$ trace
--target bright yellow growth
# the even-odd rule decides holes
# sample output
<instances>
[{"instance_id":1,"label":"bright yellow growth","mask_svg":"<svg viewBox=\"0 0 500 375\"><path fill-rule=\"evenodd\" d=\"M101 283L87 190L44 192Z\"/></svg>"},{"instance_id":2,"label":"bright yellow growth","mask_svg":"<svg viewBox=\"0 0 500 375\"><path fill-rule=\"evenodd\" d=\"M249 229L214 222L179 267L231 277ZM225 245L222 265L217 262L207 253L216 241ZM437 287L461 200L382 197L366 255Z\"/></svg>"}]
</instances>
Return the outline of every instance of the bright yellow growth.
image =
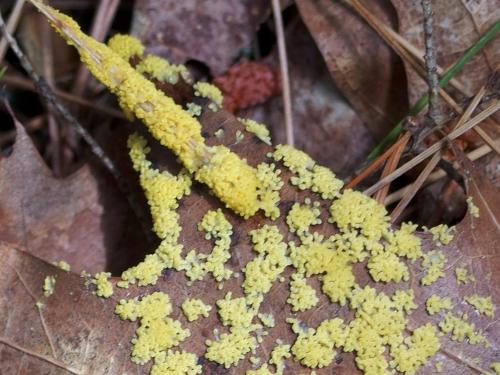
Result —
<instances>
[{"instance_id":1,"label":"bright yellow growth","mask_svg":"<svg viewBox=\"0 0 500 375\"><path fill-rule=\"evenodd\" d=\"M223 96L221 92L218 87L206 82L198 82L193 85L193 87L195 90L194 94L197 96L209 99L211 102L208 107L214 112L221 108L223 103Z\"/></svg>"},{"instance_id":2,"label":"bright yellow growth","mask_svg":"<svg viewBox=\"0 0 500 375\"><path fill-rule=\"evenodd\" d=\"M315 202L312 206L309 200L306 200L305 204L294 203L294 204L288 213L286 219L289 229L293 233L297 233L299 236L304 234L309 231L309 226L314 225L321 224L321 220L319 217L321 212L319 208L319 203Z\"/></svg>"},{"instance_id":3,"label":"bright yellow growth","mask_svg":"<svg viewBox=\"0 0 500 375\"><path fill-rule=\"evenodd\" d=\"M341 319L336 318L334 319L326 320L321 323L316 330L311 328L304 331L298 331L294 330L298 335L296 340L292 346L291 350L296 360L300 361L300 363L311 368L320 368L328 366L332 362L335 355L334 347L339 347L344 345L346 329ZM292 326L292 329L296 327Z\"/></svg>"},{"instance_id":4,"label":"bright yellow growth","mask_svg":"<svg viewBox=\"0 0 500 375\"><path fill-rule=\"evenodd\" d=\"M142 57L145 48L140 41L136 38L129 35L121 34L117 34L108 40L108 47L121 57L124 60L128 62L131 57L135 56Z\"/></svg>"},{"instance_id":5,"label":"bright yellow growth","mask_svg":"<svg viewBox=\"0 0 500 375\"><path fill-rule=\"evenodd\" d=\"M492 302L491 296L486 297L475 294L474 295L466 296L464 299L467 303L475 307L478 312L488 317L493 318L494 316L494 312L495 308Z\"/></svg>"},{"instance_id":6,"label":"bright yellow growth","mask_svg":"<svg viewBox=\"0 0 500 375\"><path fill-rule=\"evenodd\" d=\"M244 125L246 130L251 133L252 133L263 142L268 145L271 146L271 142L270 133L268 129L265 125L251 119L239 118L237 119Z\"/></svg>"},{"instance_id":7,"label":"bright yellow growth","mask_svg":"<svg viewBox=\"0 0 500 375\"><path fill-rule=\"evenodd\" d=\"M399 259L394 253L382 253L372 256L369 260L367 266L374 281L379 282L386 282L393 281L397 282L406 281L409 279L409 274L407 266L402 262Z\"/></svg>"},{"instance_id":8,"label":"bright yellow growth","mask_svg":"<svg viewBox=\"0 0 500 375\"><path fill-rule=\"evenodd\" d=\"M394 358L391 364L395 369L407 375L412 375L432 356L439 350L440 346L439 340L437 336L437 329L431 324L429 323L414 330L413 334L405 339L404 343L391 349L391 356Z\"/></svg>"},{"instance_id":9,"label":"bright yellow growth","mask_svg":"<svg viewBox=\"0 0 500 375\"><path fill-rule=\"evenodd\" d=\"M199 105L191 102L186 104L186 110L191 116L196 117L200 116L202 112L202 107Z\"/></svg>"},{"instance_id":10,"label":"bright yellow growth","mask_svg":"<svg viewBox=\"0 0 500 375\"><path fill-rule=\"evenodd\" d=\"M54 265L59 268L65 271L69 271L71 270L71 266L65 261L63 260L59 260L61 261L53 262L53 266Z\"/></svg>"},{"instance_id":11,"label":"bright yellow growth","mask_svg":"<svg viewBox=\"0 0 500 375\"><path fill-rule=\"evenodd\" d=\"M318 301L319 301L316 295L316 292L314 288L307 284L306 280L300 273L296 273L292 275L292 281L290 282L290 286L291 292L287 302L291 305L294 312L301 311L305 311L317 305Z\"/></svg>"},{"instance_id":12,"label":"bright yellow growth","mask_svg":"<svg viewBox=\"0 0 500 375\"><path fill-rule=\"evenodd\" d=\"M470 214L471 215L476 218L479 218L480 216L480 212L478 207L474 204L473 199L470 195L468 198L467 196L466 202L468 206L468 210Z\"/></svg>"},{"instance_id":13,"label":"bright yellow growth","mask_svg":"<svg viewBox=\"0 0 500 375\"><path fill-rule=\"evenodd\" d=\"M204 265L205 272L211 272L217 281L223 281L228 279L232 276L232 271L225 267L225 263L230 259L231 255L229 251L231 242L232 226L225 217L221 209L214 211L208 211L204 216L202 220L198 225L198 230L206 232L205 238L209 240L213 238L215 241L215 245L212 251L208 256Z\"/></svg>"},{"instance_id":14,"label":"bright yellow growth","mask_svg":"<svg viewBox=\"0 0 500 375\"><path fill-rule=\"evenodd\" d=\"M55 277L53 276L46 276L44 280L43 286L44 296L47 297L48 297L53 294L56 281Z\"/></svg>"},{"instance_id":15,"label":"bright yellow growth","mask_svg":"<svg viewBox=\"0 0 500 375\"><path fill-rule=\"evenodd\" d=\"M439 225L429 229L425 227L423 227L425 231L431 232L433 241L435 241L438 246L446 245L451 242L454 236L455 227L449 227L445 224L441 224Z\"/></svg>"},{"instance_id":16,"label":"bright yellow growth","mask_svg":"<svg viewBox=\"0 0 500 375\"><path fill-rule=\"evenodd\" d=\"M454 341L463 342L467 338L470 344L478 344L483 343L486 347L489 346L488 340L486 338L480 331L475 332L475 325L468 322L468 314L463 314L460 316L454 316L451 312L446 314L444 320L439 323L439 327L443 333L451 333L451 339Z\"/></svg>"},{"instance_id":17,"label":"bright yellow growth","mask_svg":"<svg viewBox=\"0 0 500 375\"><path fill-rule=\"evenodd\" d=\"M440 297L434 294L426 300L426 308L427 312L431 315L433 315L445 309L450 310L453 308L453 304L451 298L447 297Z\"/></svg>"},{"instance_id":18,"label":"bright yellow growth","mask_svg":"<svg viewBox=\"0 0 500 375\"><path fill-rule=\"evenodd\" d=\"M422 256L421 246L421 242L420 238L413 234L417 227L417 225L410 223L403 223L400 228L400 229L393 232L386 233L384 237L387 242L385 249L386 252L394 253L398 256L407 258L411 260L415 260Z\"/></svg>"},{"instance_id":19,"label":"bright yellow growth","mask_svg":"<svg viewBox=\"0 0 500 375\"><path fill-rule=\"evenodd\" d=\"M136 331L136 336L132 341L132 362L139 364L144 364L153 358L160 356L167 350L177 345L191 335L188 329L183 329L178 321L174 320L168 316L172 312L172 308L169 296L161 292L155 292L140 299L136 298L129 300L122 300L115 306L115 313L119 315L122 320L129 320L134 321L140 318L140 324Z\"/></svg>"},{"instance_id":20,"label":"bright yellow growth","mask_svg":"<svg viewBox=\"0 0 500 375\"><path fill-rule=\"evenodd\" d=\"M209 312L210 312L212 308L210 305L206 305L202 300L198 299L187 299L182 303L181 307L183 311L189 322L195 321L201 316L205 317L205 318L209 316Z\"/></svg>"},{"instance_id":21,"label":"bright yellow growth","mask_svg":"<svg viewBox=\"0 0 500 375\"><path fill-rule=\"evenodd\" d=\"M494 372L495 370L495 374L500 375L500 362L495 362L491 364L490 367Z\"/></svg>"},{"instance_id":22,"label":"bright yellow growth","mask_svg":"<svg viewBox=\"0 0 500 375\"><path fill-rule=\"evenodd\" d=\"M414 292L411 288L407 290L396 290L391 299L393 302L396 309L404 311L408 314L413 310L418 307L414 301L415 295L414 297Z\"/></svg>"},{"instance_id":23,"label":"bright yellow growth","mask_svg":"<svg viewBox=\"0 0 500 375\"><path fill-rule=\"evenodd\" d=\"M243 288L247 297L251 302L255 303L266 293L270 290L273 284L284 270L291 262L287 255L287 247L277 226L265 225L262 228L256 229L250 232L254 250L259 254L246 264L243 269L244 276Z\"/></svg>"},{"instance_id":24,"label":"bright yellow growth","mask_svg":"<svg viewBox=\"0 0 500 375\"><path fill-rule=\"evenodd\" d=\"M471 282L475 281L475 277L473 275L469 275L468 270L466 266L457 266L455 270L455 275L458 283L467 284Z\"/></svg>"},{"instance_id":25,"label":"bright yellow growth","mask_svg":"<svg viewBox=\"0 0 500 375\"><path fill-rule=\"evenodd\" d=\"M259 369L255 370L247 370L245 374L246 375L275 375L274 373L270 371L267 364L263 364Z\"/></svg>"},{"instance_id":26,"label":"bright yellow growth","mask_svg":"<svg viewBox=\"0 0 500 375\"><path fill-rule=\"evenodd\" d=\"M202 366L198 364L198 357L194 354L183 351L173 351L169 350L166 352L162 352L157 356L155 358L155 362L151 369L150 375L194 375L202 373Z\"/></svg>"},{"instance_id":27,"label":"bright yellow growth","mask_svg":"<svg viewBox=\"0 0 500 375\"><path fill-rule=\"evenodd\" d=\"M187 169L200 181L207 184L218 197L230 208L245 217L252 216L258 209L256 171L243 160L223 146L207 147L201 134L201 126L199 122L163 93L155 88L154 84L135 70L113 50L82 33L79 27L73 20L50 7L37 2L36 6L47 16L56 30L71 44L75 45L83 61L93 75L118 97L121 107L132 113L146 124L151 134L163 145L171 149L179 158ZM194 86L200 95L209 95L219 103L221 101L210 88L210 84L200 83Z\"/></svg>"},{"instance_id":28,"label":"bright yellow growth","mask_svg":"<svg viewBox=\"0 0 500 375\"><path fill-rule=\"evenodd\" d=\"M296 175L291 178L290 182L302 190L309 189L321 195L323 199L331 199L339 195L339 191L343 185L341 180L336 179L335 175L327 168L317 165L314 160L305 153L288 145L277 145L273 156L276 161L282 160L284 165L290 169Z\"/></svg>"},{"instance_id":29,"label":"bright yellow growth","mask_svg":"<svg viewBox=\"0 0 500 375\"><path fill-rule=\"evenodd\" d=\"M284 184L281 178L280 179L281 170L277 169L276 168L275 164L260 163L257 167L257 177L259 184L257 191L259 202L259 208L263 210L265 215L273 220L277 219L280 215L280 211L278 207L280 200L280 196L279 192Z\"/></svg>"},{"instance_id":30,"label":"bright yellow growth","mask_svg":"<svg viewBox=\"0 0 500 375\"><path fill-rule=\"evenodd\" d=\"M152 55L148 55L142 59L140 63L135 67L137 71L141 73L145 73L157 80L163 82L169 83L175 85L179 80L179 76L185 80L189 80L189 74L187 68L183 65L176 65L172 64L165 59L158 56Z\"/></svg>"},{"instance_id":31,"label":"bright yellow growth","mask_svg":"<svg viewBox=\"0 0 500 375\"><path fill-rule=\"evenodd\" d=\"M421 280L421 284L425 286L430 285L436 281L441 277L444 277L444 268L446 259L442 251L430 251L424 255L422 265L425 270L425 274Z\"/></svg>"},{"instance_id":32,"label":"bright yellow growth","mask_svg":"<svg viewBox=\"0 0 500 375\"><path fill-rule=\"evenodd\" d=\"M270 314L259 313L258 316L258 317L264 326L269 327L271 328L275 326L275 320L274 315Z\"/></svg>"},{"instance_id":33,"label":"bright yellow growth","mask_svg":"<svg viewBox=\"0 0 500 375\"><path fill-rule=\"evenodd\" d=\"M111 277L111 273L107 272L100 272L96 274L95 274L94 278L90 282L95 285L96 289L95 294L100 297L106 298L110 297L113 293L113 287L112 283L107 278Z\"/></svg>"},{"instance_id":34,"label":"bright yellow growth","mask_svg":"<svg viewBox=\"0 0 500 375\"><path fill-rule=\"evenodd\" d=\"M275 365L276 369L276 375L282 375L284 372L284 360L291 357L290 349L290 345L282 344L277 344L273 349L271 353L271 357L268 363Z\"/></svg>"}]
</instances>

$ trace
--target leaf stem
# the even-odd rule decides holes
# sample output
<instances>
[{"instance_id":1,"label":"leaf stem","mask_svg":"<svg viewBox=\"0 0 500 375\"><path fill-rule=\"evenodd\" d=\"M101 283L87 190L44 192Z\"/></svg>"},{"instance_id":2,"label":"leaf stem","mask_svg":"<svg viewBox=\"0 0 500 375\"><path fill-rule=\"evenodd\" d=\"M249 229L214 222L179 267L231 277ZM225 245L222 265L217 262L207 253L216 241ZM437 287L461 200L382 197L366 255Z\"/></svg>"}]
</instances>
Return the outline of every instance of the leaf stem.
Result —
<instances>
[{"instance_id":1,"label":"leaf stem","mask_svg":"<svg viewBox=\"0 0 500 375\"><path fill-rule=\"evenodd\" d=\"M491 41L496 34L500 31L500 21L497 21L484 35L480 37L476 43L466 51L460 59L444 73L439 82L439 86L442 88L464 67L466 63L470 61L487 43ZM401 119L382 140L370 153L367 157L367 162L371 162L395 140L403 130L403 125L406 117L416 115L428 104L429 98L427 93L420 98L410 110L405 118Z\"/></svg>"}]
</instances>

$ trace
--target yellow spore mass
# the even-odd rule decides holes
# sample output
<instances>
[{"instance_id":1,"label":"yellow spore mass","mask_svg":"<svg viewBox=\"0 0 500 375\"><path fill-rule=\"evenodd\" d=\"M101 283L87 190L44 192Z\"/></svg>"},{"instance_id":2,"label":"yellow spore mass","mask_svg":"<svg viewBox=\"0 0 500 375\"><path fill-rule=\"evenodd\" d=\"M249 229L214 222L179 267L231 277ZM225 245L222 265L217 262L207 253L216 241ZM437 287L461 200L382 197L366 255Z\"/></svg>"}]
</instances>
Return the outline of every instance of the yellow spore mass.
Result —
<instances>
[{"instance_id":1,"label":"yellow spore mass","mask_svg":"<svg viewBox=\"0 0 500 375\"><path fill-rule=\"evenodd\" d=\"M198 82L193 85L194 90L195 90L194 94L197 96L209 99L211 102L208 107L215 112L222 107L223 101L223 96L219 88L209 83L205 82Z\"/></svg>"},{"instance_id":2,"label":"yellow spore mass","mask_svg":"<svg viewBox=\"0 0 500 375\"><path fill-rule=\"evenodd\" d=\"M183 65L176 65L172 64L165 59L158 56L152 55L146 55L135 68L138 72L147 74L158 81L172 84L176 84L179 80L179 77L189 81L189 74L187 68Z\"/></svg>"},{"instance_id":3,"label":"yellow spore mass","mask_svg":"<svg viewBox=\"0 0 500 375\"><path fill-rule=\"evenodd\" d=\"M286 219L289 229L293 233L297 233L297 235L302 235L309 231L309 227L313 225L321 224L322 221L319 217L321 212L319 208L319 203L315 202L315 205L307 204L311 202L306 202L306 204L294 203L294 204L288 213Z\"/></svg>"},{"instance_id":4,"label":"yellow spore mass","mask_svg":"<svg viewBox=\"0 0 500 375\"><path fill-rule=\"evenodd\" d=\"M162 352L155 357L155 362L150 371L150 375L196 375L202 373L202 366L198 364L198 358L195 354L182 351L174 351L170 350L166 352Z\"/></svg>"},{"instance_id":5,"label":"yellow spore mass","mask_svg":"<svg viewBox=\"0 0 500 375\"><path fill-rule=\"evenodd\" d=\"M314 288L307 284L305 277L298 273L295 273L292 277L290 284L290 295L287 301L292 307L292 311L296 312L299 311L305 311L317 305L318 301L319 301Z\"/></svg>"},{"instance_id":6,"label":"yellow spore mass","mask_svg":"<svg viewBox=\"0 0 500 375\"><path fill-rule=\"evenodd\" d=\"M56 281L55 277L50 275L45 277L42 289L43 289L44 295L46 297L48 297L53 294Z\"/></svg>"},{"instance_id":7,"label":"yellow spore mass","mask_svg":"<svg viewBox=\"0 0 500 375\"><path fill-rule=\"evenodd\" d=\"M245 130L255 135L259 139L267 145L271 146L271 142L270 133L268 129L265 125L251 119L239 118L237 119L245 126Z\"/></svg>"},{"instance_id":8,"label":"yellow spore mass","mask_svg":"<svg viewBox=\"0 0 500 375\"><path fill-rule=\"evenodd\" d=\"M486 297L475 294L474 295L466 296L464 299L467 303L473 306L479 313L491 318L495 317L494 316L494 312L495 308L492 302L491 296Z\"/></svg>"},{"instance_id":9,"label":"yellow spore mass","mask_svg":"<svg viewBox=\"0 0 500 375\"><path fill-rule=\"evenodd\" d=\"M210 147L206 145L201 133L201 126L198 120L185 111L170 98L155 88L154 84L130 66L128 62L106 45L98 42L81 32L80 27L69 17L42 3L35 2L36 6L45 14L55 28L68 42L76 47L82 60L93 75L118 97L120 105L145 123L151 134L163 145L171 149L179 158L190 173L194 173L198 180L207 184L226 205L244 217L252 216L258 209L256 171L242 159L223 146ZM208 85L200 83L195 87L201 95L210 95L215 102L220 102Z\"/></svg>"},{"instance_id":10,"label":"yellow spore mass","mask_svg":"<svg viewBox=\"0 0 500 375\"><path fill-rule=\"evenodd\" d=\"M451 242L454 236L455 227L449 227L445 224L441 224L430 229L423 227L425 231L426 231L432 234L432 238L435 243L439 246L446 245Z\"/></svg>"},{"instance_id":11,"label":"yellow spore mass","mask_svg":"<svg viewBox=\"0 0 500 375\"><path fill-rule=\"evenodd\" d=\"M124 60L128 62L131 58L135 56L140 57L143 55L145 48L141 42L136 38L129 35L123 34L116 34L108 40L108 47L121 57Z\"/></svg>"},{"instance_id":12,"label":"yellow spore mass","mask_svg":"<svg viewBox=\"0 0 500 375\"><path fill-rule=\"evenodd\" d=\"M455 273L456 279L459 284L467 284L471 282L475 281L475 277L473 275L469 275L469 272L466 266L457 266L455 269Z\"/></svg>"},{"instance_id":13,"label":"yellow spore mass","mask_svg":"<svg viewBox=\"0 0 500 375\"><path fill-rule=\"evenodd\" d=\"M269 363L274 365L276 368L276 375L282 375L284 372L284 360L291 357L290 349L290 345L282 344L278 344L272 350L270 358Z\"/></svg>"},{"instance_id":14,"label":"yellow spore mass","mask_svg":"<svg viewBox=\"0 0 500 375\"><path fill-rule=\"evenodd\" d=\"M450 310L453 308L453 304L451 298L447 297L441 297L437 295L434 294L427 299L426 304L426 308L427 312L431 315L433 315L441 311L442 310Z\"/></svg>"},{"instance_id":15,"label":"yellow spore mass","mask_svg":"<svg viewBox=\"0 0 500 375\"><path fill-rule=\"evenodd\" d=\"M187 319L191 322L197 320L201 316L205 317L205 318L209 316L209 312L210 312L212 308L210 305L206 305L203 301L199 299L194 298L192 299L187 299L182 303L181 307Z\"/></svg>"},{"instance_id":16,"label":"yellow spore mass","mask_svg":"<svg viewBox=\"0 0 500 375\"><path fill-rule=\"evenodd\" d=\"M134 363L140 364L144 364L153 358L160 356L167 350L176 346L185 339L191 335L189 329L183 329L179 322L169 317L172 310L169 296L161 292L155 292L140 299L136 298L129 300L122 300L115 306L115 312L123 320L129 320L134 321L140 318L140 324L136 331L136 337L132 339L132 346L133 346L131 358Z\"/></svg>"},{"instance_id":17,"label":"yellow spore mass","mask_svg":"<svg viewBox=\"0 0 500 375\"><path fill-rule=\"evenodd\" d=\"M420 281L423 286L430 285L435 282L441 277L444 277L444 268L446 260L445 256L442 251L431 251L424 254L422 265L425 271L425 274Z\"/></svg>"},{"instance_id":18,"label":"yellow spore mass","mask_svg":"<svg viewBox=\"0 0 500 375\"><path fill-rule=\"evenodd\" d=\"M480 216L480 212L478 207L474 204L473 199L471 196L467 197L466 202L468 207L468 211L472 217L479 218Z\"/></svg>"},{"instance_id":19,"label":"yellow spore mass","mask_svg":"<svg viewBox=\"0 0 500 375\"><path fill-rule=\"evenodd\" d=\"M113 284L107 279L111 277L111 273L107 272L100 272L96 274L95 274L94 278L90 282L95 285L96 289L95 294L100 297L107 298L109 298L113 293Z\"/></svg>"},{"instance_id":20,"label":"yellow spore mass","mask_svg":"<svg viewBox=\"0 0 500 375\"><path fill-rule=\"evenodd\" d=\"M71 270L71 266L67 262L63 260L58 260L60 261L53 262L54 265L59 268L65 271L69 271Z\"/></svg>"},{"instance_id":21,"label":"yellow spore mass","mask_svg":"<svg viewBox=\"0 0 500 375\"><path fill-rule=\"evenodd\" d=\"M443 333L451 333L451 338L453 341L464 342L467 338L470 344L478 344L482 343L486 347L490 345L488 341L481 331L476 331L474 323L468 323L468 314L463 314L460 316L454 315L450 312L445 315L445 316L443 321L439 322L439 327Z\"/></svg>"}]
</instances>

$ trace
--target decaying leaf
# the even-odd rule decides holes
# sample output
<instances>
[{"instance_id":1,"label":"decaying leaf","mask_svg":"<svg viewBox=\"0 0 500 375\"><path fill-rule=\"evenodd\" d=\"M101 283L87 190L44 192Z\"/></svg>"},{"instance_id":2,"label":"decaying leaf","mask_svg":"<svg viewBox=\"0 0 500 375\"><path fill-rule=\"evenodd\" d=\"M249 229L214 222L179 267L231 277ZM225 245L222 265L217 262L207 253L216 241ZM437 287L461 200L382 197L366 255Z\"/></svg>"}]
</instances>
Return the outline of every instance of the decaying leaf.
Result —
<instances>
[{"instance_id":1,"label":"decaying leaf","mask_svg":"<svg viewBox=\"0 0 500 375\"><path fill-rule=\"evenodd\" d=\"M336 84L358 114L375 136L380 137L386 134L390 127L405 114L407 106L407 99L400 93L405 91L405 81L403 65L396 54L385 43L355 12L347 3L342 1L320 0L316 1L297 1L298 8L322 55ZM369 1L366 5L378 17L389 25L397 24L393 8L386 1Z\"/></svg>"},{"instance_id":2,"label":"decaying leaf","mask_svg":"<svg viewBox=\"0 0 500 375\"><path fill-rule=\"evenodd\" d=\"M183 1L168 1L148 0L137 2L133 21L132 34L141 39L151 52L161 56L167 57L175 63L184 63L192 59L205 63L211 70L212 74L219 75L225 72L234 62L239 55L241 49L249 46L259 26L270 15L270 5L268 1L257 0L233 1L221 0L206 2L200 2L195 0ZM185 25L192 25L187 29Z\"/></svg>"}]
</instances>

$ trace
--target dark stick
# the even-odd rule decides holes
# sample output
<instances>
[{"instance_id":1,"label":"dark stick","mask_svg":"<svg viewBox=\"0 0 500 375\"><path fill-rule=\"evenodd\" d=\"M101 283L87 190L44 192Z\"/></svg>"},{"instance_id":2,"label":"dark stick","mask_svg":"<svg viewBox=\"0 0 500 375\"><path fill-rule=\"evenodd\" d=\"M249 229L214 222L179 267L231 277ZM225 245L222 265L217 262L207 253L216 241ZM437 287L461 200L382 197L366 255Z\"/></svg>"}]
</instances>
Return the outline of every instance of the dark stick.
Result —
<instances>
[{"instance_id":1,"label":"dark stick","mask_svg":"<svg viewBox=\"0 0 500 375\"><path fill-rule=\"evenodd\" d=\"M139 205L133 198L127 183L112 161L102 148L97 143L90 134L68 110L63 104L58 101L55 95L44 79L35 72L32 65L20 48L16 40L8 31L1 12L0 13L0 30L19 60L21 65L33 81L36 88L39 93L49 105L53 106L56 112L76 129L77 133L82 137L89 146L92 153L103 163L105 167L116 180L120 189L125 195L131 207L142 226L147 239L152 243L151 230L145 226L146 221Z\"/></svg>"}]
</instances>

